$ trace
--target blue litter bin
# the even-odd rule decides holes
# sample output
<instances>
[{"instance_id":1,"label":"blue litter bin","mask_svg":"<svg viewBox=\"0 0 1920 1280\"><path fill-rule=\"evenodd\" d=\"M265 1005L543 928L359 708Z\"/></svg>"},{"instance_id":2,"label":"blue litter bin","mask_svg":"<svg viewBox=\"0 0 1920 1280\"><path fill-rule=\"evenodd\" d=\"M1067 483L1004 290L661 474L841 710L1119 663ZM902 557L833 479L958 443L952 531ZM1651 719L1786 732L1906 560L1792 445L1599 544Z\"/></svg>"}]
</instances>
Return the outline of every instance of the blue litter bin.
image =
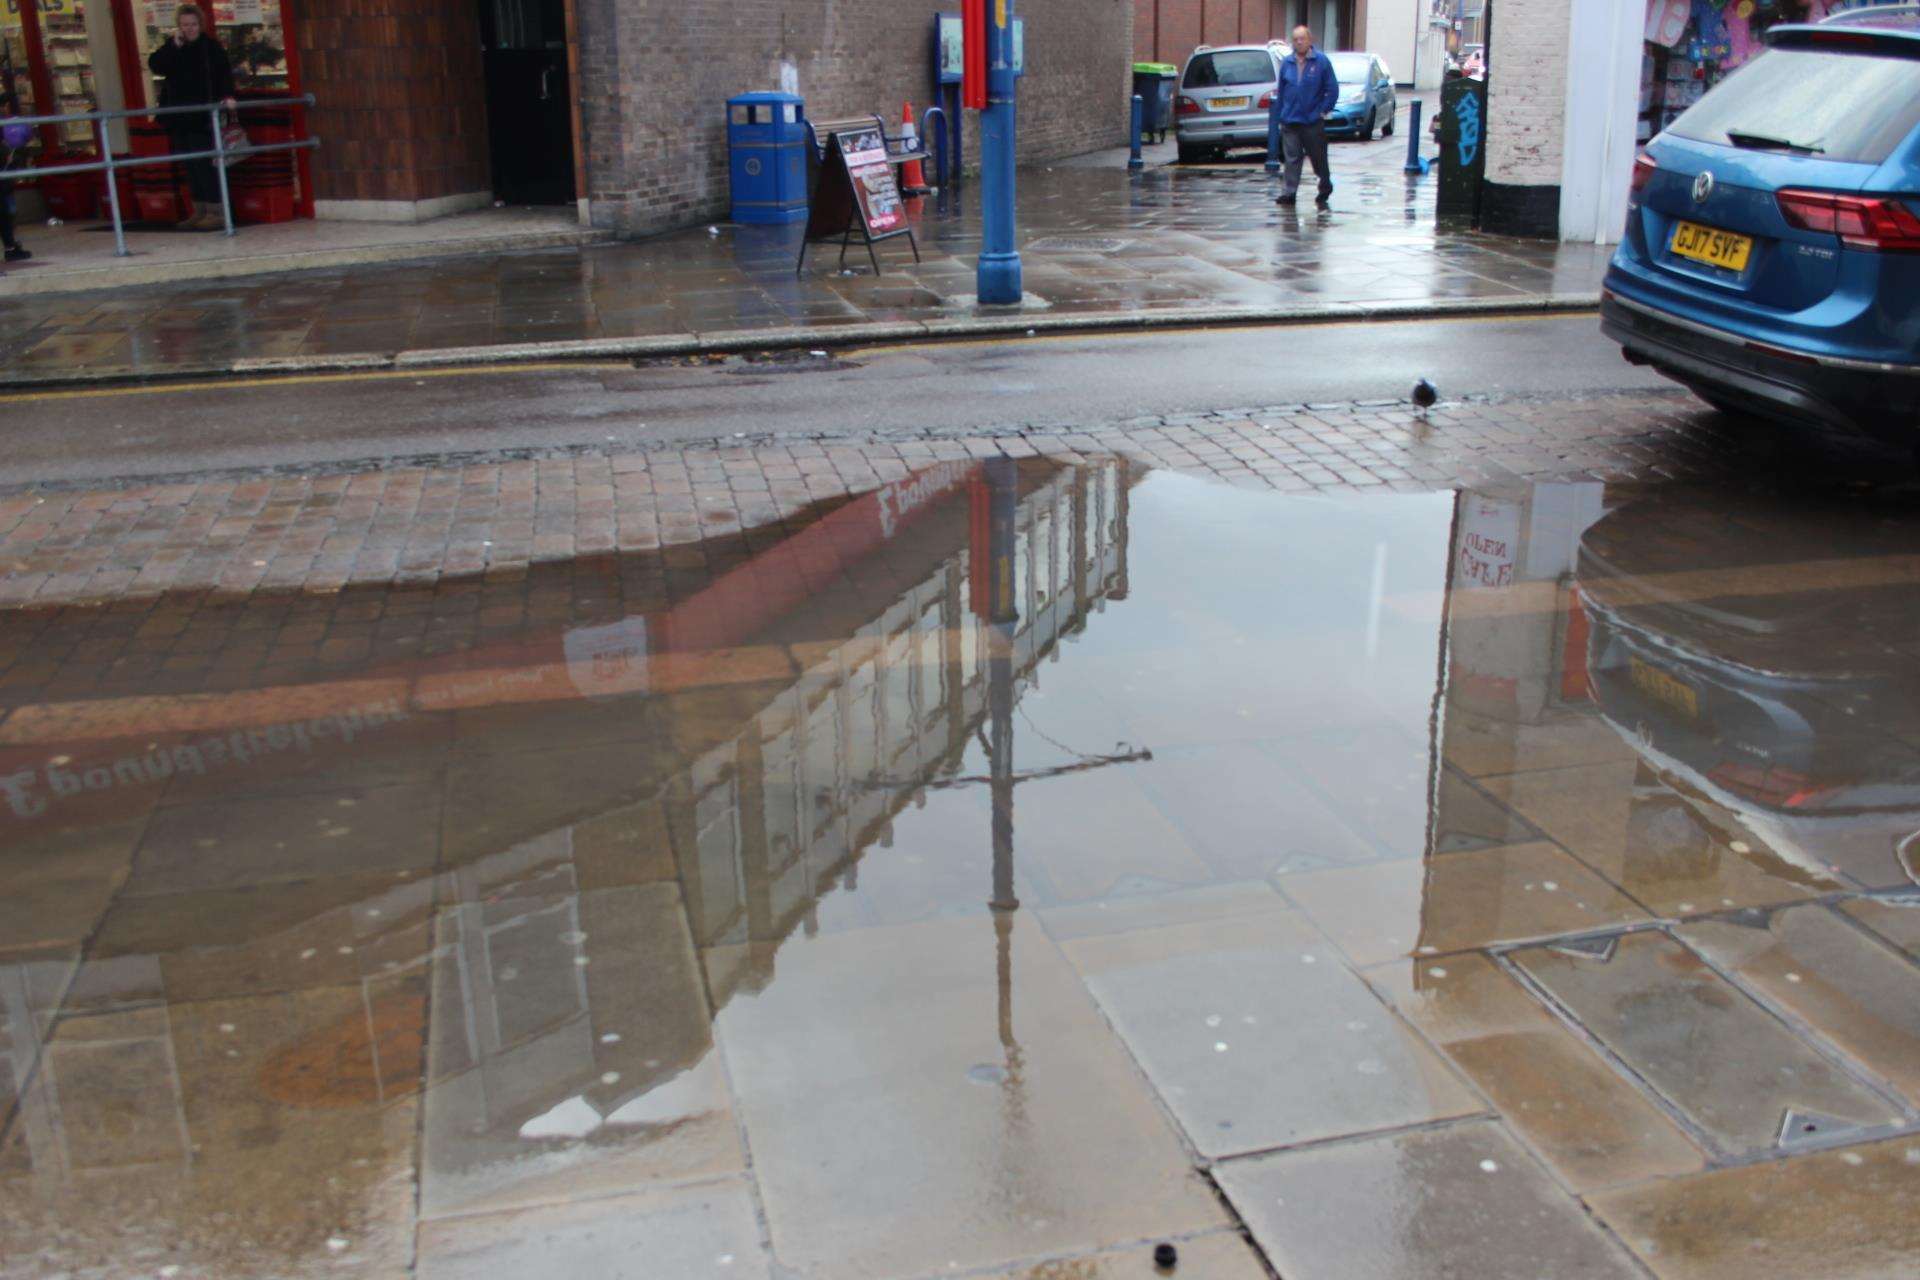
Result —
<instances>
[{"instance_id":1,"label":"blue litter bin","mask_svg":"<svg viewBox=\"0 0 1920 1280\"><path fill-rule=\"evenodd\" d=\"M776 92L755 92L732 97L726 102L731 184L731 218L738 224L784 224L805 221L808 215L807 166L811 137L800 96Z\"/></svg>"}]
</instances>

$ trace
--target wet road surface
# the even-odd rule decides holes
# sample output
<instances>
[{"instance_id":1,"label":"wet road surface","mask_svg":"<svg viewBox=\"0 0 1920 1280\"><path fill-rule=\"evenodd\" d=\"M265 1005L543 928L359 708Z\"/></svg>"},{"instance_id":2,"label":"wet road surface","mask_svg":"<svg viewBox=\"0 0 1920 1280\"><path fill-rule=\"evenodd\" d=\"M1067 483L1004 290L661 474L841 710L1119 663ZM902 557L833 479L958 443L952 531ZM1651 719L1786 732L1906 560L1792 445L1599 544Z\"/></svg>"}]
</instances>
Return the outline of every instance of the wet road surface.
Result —
<instances>
[{"instance_id":1,"label":"wet road surface","mask_svg":"<svg viewBox=\"0 0 1920 1280\"><path fill-rule=\"evenodd\" d=\"M966 430L988 425L1087 424L1229 406L1404 400L1416 379L1431 376L1448 398L1563 395L1667 389L1673 384L1621 360L1616 346L1598 339L1596 318L1576 315L1179 331L1006 342L904 345L815 356L808 354L450 374L347 376L0 397L0 413L19 421L59 422L59 430L19 430L0 459L0 484L162 476L238 467L317 464L533 448L588 446L609 450L717 437Z\"/></svg>"},{"instance_id":2,"label":"wet road surface","mask_svg":"<svg viewBox=\"0 0 1920 1280\"><path fill-rule=\"evenodd\" d=\"M959 453L812 497L707 520L674 470L805 497L811 454L784 471L745 451L656 455L578 504L660 503L659 539L408 578L404 535L392 581L65 596L0 611L0 1275L745 1277L1148 1276L1153 1245L1174 1242L1184 1277L1564 1277L1899 1276L1920 1244L1920 527L1912 487L1851 476L1787 485L1758 472L1678 484L1648 473L1280 494L1098 451L1025 460ZM526 471L480 468L412 494L406 521L509 499ZM160 554L159 493L98 502ZM405 477L375 474L312 490L342 510Z\"/></svg>"}]
</instances>

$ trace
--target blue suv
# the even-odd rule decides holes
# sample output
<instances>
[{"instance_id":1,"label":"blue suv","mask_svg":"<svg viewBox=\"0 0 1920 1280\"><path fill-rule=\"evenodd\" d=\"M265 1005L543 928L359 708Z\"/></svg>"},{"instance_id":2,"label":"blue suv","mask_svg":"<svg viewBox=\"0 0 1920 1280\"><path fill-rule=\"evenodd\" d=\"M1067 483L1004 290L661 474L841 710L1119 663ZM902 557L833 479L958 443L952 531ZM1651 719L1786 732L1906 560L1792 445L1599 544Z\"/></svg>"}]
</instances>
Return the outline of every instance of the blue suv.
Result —
<instances>
[{"instance_id":1,"label":"blue suv","mask_svg":"<svg viewBox=\"0 0 1920 1280\"><path fill-rule=\"evenodd\" d=\"M1633 363L1648 365L1686 385L1716 407L1867 433L1910 445L1920 444L1920 5L1900 4L1840 13L1822 24L1777 26L1767 34L1768 50L1717 86L1650 143L1634 164L1626 232L1605 279L1601 324Z\"/></svg>"}]
</instances>

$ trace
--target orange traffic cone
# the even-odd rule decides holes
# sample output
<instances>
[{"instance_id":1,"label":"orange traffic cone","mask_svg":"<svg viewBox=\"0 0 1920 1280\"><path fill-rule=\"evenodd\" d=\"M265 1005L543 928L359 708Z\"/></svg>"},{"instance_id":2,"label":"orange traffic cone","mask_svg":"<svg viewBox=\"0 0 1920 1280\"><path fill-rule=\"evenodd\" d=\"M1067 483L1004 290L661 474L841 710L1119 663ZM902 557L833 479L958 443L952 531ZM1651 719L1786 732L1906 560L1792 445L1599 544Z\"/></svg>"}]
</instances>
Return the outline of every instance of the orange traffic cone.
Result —
<instances>
[{"instance_id":1,"label":"orange traffic cone","mask_svg":"<svg viewBox=\"0 0 1920 1280\"><path fill-rule=\"evenodd\" d=\"M906 162L903 167L902 180L905 195L924 195L929 189L925 179L922 161L917 157ZM919 140L911 103L906 101L903 105L902 137L909 152L918 152Z\"/></svg>"}]
</instances>

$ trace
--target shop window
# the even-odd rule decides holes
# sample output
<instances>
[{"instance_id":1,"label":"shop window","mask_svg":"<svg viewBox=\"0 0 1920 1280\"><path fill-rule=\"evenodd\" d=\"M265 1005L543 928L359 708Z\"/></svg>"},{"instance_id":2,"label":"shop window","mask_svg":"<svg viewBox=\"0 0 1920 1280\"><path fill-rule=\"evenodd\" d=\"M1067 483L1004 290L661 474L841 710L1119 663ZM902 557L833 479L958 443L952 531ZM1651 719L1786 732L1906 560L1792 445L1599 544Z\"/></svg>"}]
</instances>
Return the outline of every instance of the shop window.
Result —
<instances>
[{"instance_id":1,"label":"shop window","mask_svg":"<svg viewBox=\"0 0 1920 1280\"><path fill-rule=\"evenodd\" d=\"M102 109L95 69L98 64L110 75L117 75L112 57L96 61L87 12L102 0L35 0L44 52L54 97L48 112L64 114L94 112ZM87 122L71 122L57 127L62 148L77 151L94 151L96 140L95 126Z\"/></svg>"},{"instance_id":2,"label":"shop window","mask_svg":"<svg viewBox=\"0 0 1920 1280\"><path fill-rule=\"evenodd\" d=\"M0 98L0 115L30 116L40 114L31 74L23 23L18 4L9 2L0 8ZM30 155L39 151L38 131L28 150Z\"/></svg>"},{"instance_id":3,"label":"shop window","mask_svg":"<svg viewBox=\"0 0 1920 1280\"><path fill-rule=\"evenodd\" d=\"M290 86L286 57L286 40L280 0L216 0L212 7L214 25L213 34L227 52L238 91L274 97L289 96ZM178 0L142 0L136 8L142 43L140 60L143 67L151 53L175 34ZM150 87L148 102L158 102L158 79Z\"/></svg>"}]
</instances>

